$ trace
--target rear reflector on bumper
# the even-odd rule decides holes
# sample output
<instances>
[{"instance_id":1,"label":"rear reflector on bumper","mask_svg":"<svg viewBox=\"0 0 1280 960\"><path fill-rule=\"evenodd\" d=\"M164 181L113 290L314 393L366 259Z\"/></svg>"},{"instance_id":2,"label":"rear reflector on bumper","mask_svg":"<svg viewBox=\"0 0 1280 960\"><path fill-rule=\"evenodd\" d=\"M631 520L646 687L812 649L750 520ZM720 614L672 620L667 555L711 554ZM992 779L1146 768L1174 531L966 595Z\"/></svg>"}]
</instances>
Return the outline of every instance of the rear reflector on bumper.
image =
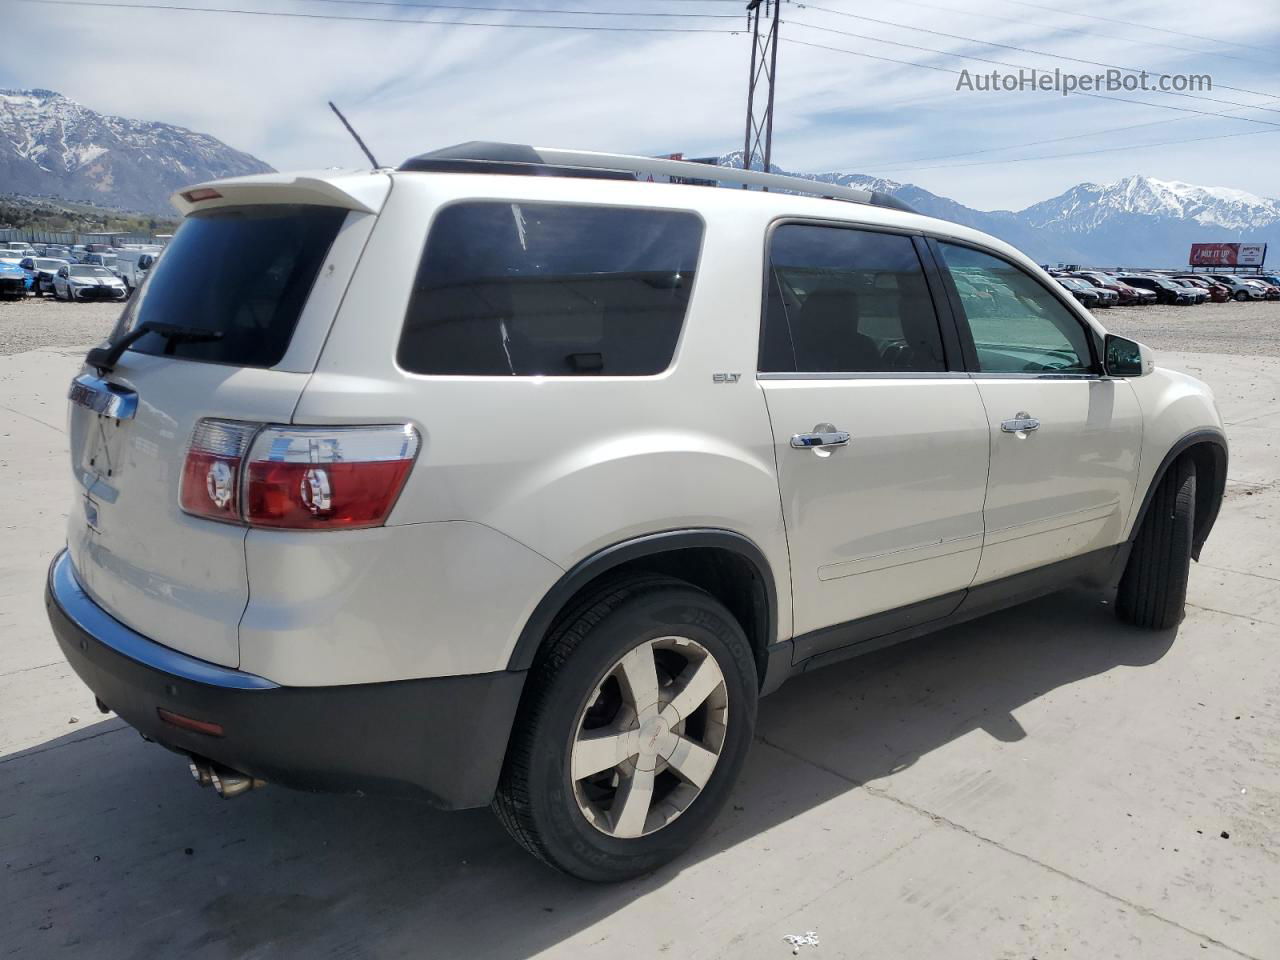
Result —
<instances>
[{"instance_id":1,"label":"rear reflector on bumper","mask_svg":"<svg viewBox=\"0 0 1280 960\"><path fill-rule=\"evenodd\" d=\"M161 720L175 727L215 737L224 737L224 729L220 724L212 722L199 720L178 714L163 708L157 707L157 713Z\"/></svg>"}]
</instances>

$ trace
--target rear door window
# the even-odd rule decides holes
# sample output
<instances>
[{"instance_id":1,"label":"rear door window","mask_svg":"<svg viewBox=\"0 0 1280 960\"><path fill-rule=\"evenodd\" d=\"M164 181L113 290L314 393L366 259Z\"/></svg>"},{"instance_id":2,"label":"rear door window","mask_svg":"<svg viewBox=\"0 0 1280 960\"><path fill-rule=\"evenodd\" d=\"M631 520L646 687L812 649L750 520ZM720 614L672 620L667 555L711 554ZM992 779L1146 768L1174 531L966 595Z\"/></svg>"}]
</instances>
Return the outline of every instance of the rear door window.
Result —
<instances>
[{"instance_id":1,"label":"rear door window","mask_svg":"<svg viewBox=\"0 0 1280 960\"><path fill-rule=\"evenodd\" d=\"M849 228L802 224L784 224L774 229L770 244L769 286L759 367L762 372L833 373L891 373L940 372L946 369L940 328L921 263L910 237Z\"/></svg>"},{"instance_id":2,"label":"rear door window","mask_svg":"<svg viewBox=\"0 0 1280 960\"><path fill-rule=\"evenodd\" d=\"M217 209L193 214L183 223L166 250L163 269L157 269L129 307L132 315L122 323L121 329L145 322L172 324L216 333L216 340L185 340L146 334L131 349L144 353L249 367L273 367L283 358L311 289L329 249L348 213L345 209L324 206L271 204Z\"/></svg>"},{"instance_id":3,"label":"rear door window","mask_svg":"<svg viewBox=\"0 0 1280 960\"><path fill-rule=\"evenodd\" d=\"M457 203L440 211L430 231L414 285L397 356L401 368L416 374L500 376L640 376L662 373L672 361L692 292L703 231L702 220L692 213L617 207L484 201Z\"/></svg>"}]
</instances>

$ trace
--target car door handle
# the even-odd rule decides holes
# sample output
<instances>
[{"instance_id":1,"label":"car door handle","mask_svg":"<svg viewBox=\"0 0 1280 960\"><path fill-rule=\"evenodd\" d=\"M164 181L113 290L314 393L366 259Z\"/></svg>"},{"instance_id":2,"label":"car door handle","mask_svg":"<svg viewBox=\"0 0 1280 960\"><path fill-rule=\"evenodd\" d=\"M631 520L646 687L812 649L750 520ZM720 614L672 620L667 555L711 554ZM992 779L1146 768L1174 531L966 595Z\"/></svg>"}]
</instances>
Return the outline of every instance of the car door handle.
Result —
<instances>
[{"instance_id":1,"label":"car door handle","mask_svg":"<svg viewBox=\"0 0 1280 960\"><path fill-rule=\"evenodd\" d=\"M1017 433L1034 431L1040 427L1040 420L1030 416L1025 412L1020 412L1012 419L1002 421L1001 426L1002 431L1008 433Z\"/></svg>"},{"instance_id":2,"label":"car door handle","mask_svg":"<svg viewBox=\"0 0 1280 960\"><path fill-rule=\"evenodd\" d=\"M851 437L848 432L835 430L823 430L823 431L793 435L790 440L791 447L798 449L819 449L846 446L850 441Z\"/></svg>"}]
</instances>

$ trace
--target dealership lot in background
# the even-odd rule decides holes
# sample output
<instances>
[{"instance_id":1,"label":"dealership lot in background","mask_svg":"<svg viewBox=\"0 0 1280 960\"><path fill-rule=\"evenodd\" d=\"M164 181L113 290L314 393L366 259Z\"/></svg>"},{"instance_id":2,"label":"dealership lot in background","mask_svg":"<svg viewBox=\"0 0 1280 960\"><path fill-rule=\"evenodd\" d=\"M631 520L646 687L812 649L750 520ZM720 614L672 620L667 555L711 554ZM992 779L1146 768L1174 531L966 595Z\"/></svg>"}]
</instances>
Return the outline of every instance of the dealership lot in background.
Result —
<instances>
[{"instance_id":1,"label":"dealership lot in background","mask_svg":"<svg viewBox=\"0 0 1280 960\"><path fill-rule=\"evenodd\" d=\"M1275 657L1280 602L1280 303L1108 310L1101 318L1112 331L1151 343L1166 364L1200 376L1214 388L1228 426L1233 461L1221 518L1191 579L1188 616L1176 637L1125 628L1103 606L1055 596L795 681L762 703L757 742L729 809L693 852L650 878L616 887L589 887L553 874L522 854L485 811L448 816L407 801L305 795L272 788L225 803L191 783L183 761L94 710L91 697L58 655L41 603L45 566L61 544L71 481L65 461L65 387L86 347L110 330L118 304L0 303L0 531L0 904L0 957L72 953L105 958L185 953L195 956L563 956L785 957L784 934L818 931L817 956L1276 956L1280 942L1280 673Z\"/></svg>"}]
</instances>

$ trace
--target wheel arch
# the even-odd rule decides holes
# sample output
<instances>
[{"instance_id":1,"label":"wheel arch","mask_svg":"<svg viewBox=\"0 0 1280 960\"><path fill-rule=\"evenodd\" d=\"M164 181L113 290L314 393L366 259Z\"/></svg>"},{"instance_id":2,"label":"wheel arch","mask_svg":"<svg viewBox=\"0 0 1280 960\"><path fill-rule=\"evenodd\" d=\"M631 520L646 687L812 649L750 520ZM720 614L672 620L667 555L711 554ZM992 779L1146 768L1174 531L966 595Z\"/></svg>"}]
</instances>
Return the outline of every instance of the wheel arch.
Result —
<instances>
[{"instance_id":1,"label":"wheel arch","mask_svg":"<svg viewBox=\"0 0 1280 960\"><path fill-rule=\"evenodd\" d=\"M1228 446L1224 433L1215 429L1200 429L1184 435L1169 448L1153 476L1130 528L1128 540L1132 541L1137 535L1156 490L1173 464L1183 457L1190 458L1197 468L1197 490L1192 555L1198 561L1201 549L1216 521L1225 489L1228 458Z\"/></svg>"},{"instance_id":2,"label":"wheel arch","mask_svg":"<svg viewBox=\"0 0 1280 960\"><path fill-rule=\"evenodd\" d=\"M790 653L779 651L777 589L772 569L763 551L750 539L729 529L695 528L652 533L607 546L575 564L545 594L522 628L508 663L508 670L521 671L529 669L544 641L574 598L604 578L627 572L649 572L669 574L707 591L730 610L743 628L755 652L761 686L772 690L780 681L780 664L790 664Z\"/></svg>"}]
</instances>

